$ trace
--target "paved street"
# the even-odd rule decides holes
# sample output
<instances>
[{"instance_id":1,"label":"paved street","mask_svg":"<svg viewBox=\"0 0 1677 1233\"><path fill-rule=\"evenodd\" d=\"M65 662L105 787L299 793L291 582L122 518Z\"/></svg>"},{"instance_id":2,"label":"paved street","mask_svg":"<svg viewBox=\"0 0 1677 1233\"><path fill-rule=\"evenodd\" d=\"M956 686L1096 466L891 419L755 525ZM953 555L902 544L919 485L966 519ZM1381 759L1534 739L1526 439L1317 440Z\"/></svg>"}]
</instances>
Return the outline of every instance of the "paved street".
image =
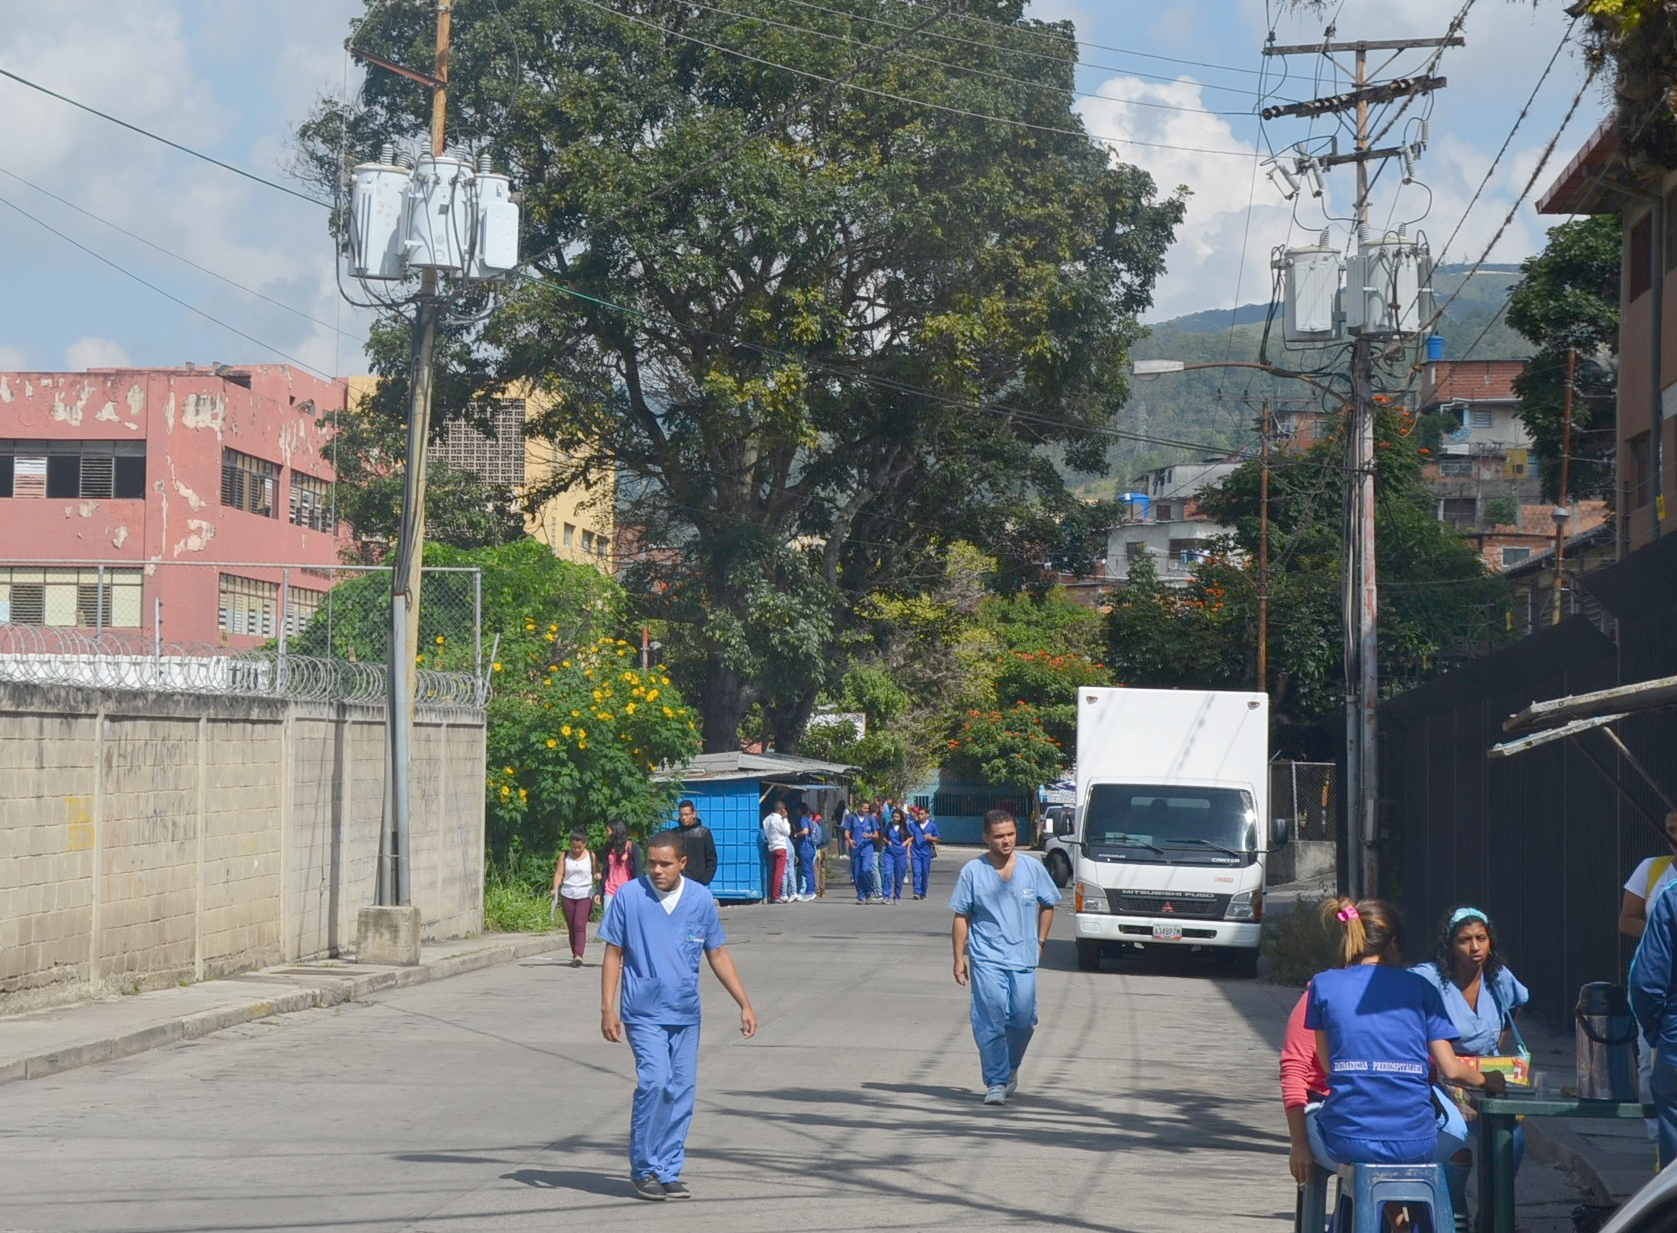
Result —
<instances>
[{"instance_id":1,"label":"paved street","mask_svg":"<svg viewBox=\"0 0 1677 1233\"><path fill-rule=\"evenodd\" d=\"M1 1230L556 1229L822 1230L1058 1227L1133 1233L1290 1228L1293 1198L1275 1082L1275 1046L1294 991L1221 977L1206 965L1074 971L1068 918L1058 921L1041 985L1042 1022L1016 1098L1001 1110L982 1107L964 994L950 981L943 897L892 907L857 907L839 895L814 904L724 909L732 946L763 1023L756 1041L740 1041L733 1006L709 976L699 1102L686 1175L698 1201L655 1208L628 1198L624 1149L631 1070L629 1050L599 1038L597 953L581 972L542 958L378 996L378 1000L275 1018L124 1060L6 1087L0 1106ZM1559 1233L1576 1195L1559 1175L1528 1159L1521 1192L1549 1200L1521 1214L1531 1233Z\"/></svg>"}]
</instances>

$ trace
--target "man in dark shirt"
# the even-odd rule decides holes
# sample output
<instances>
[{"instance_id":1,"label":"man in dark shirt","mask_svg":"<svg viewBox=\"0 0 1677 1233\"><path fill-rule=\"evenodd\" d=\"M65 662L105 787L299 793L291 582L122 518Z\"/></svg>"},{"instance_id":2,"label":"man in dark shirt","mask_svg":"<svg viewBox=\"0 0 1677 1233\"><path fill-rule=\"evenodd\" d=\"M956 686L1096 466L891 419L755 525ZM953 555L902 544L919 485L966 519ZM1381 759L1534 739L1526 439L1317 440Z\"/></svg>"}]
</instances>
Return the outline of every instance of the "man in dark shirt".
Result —
<instances>
[{"instance_id":1,"label":"man in dark shirt","mask_svg":"<svg viewBox=\"0 0 1677 1233\"><path fill-rule=\"evenodd\" d=\"M678 804L679 828L685 844L687 861L683 876L708 887L717 872L718 861L715 843L711 833L699 820L693 801L685 799Z\"/></svg>"}]
</instances>

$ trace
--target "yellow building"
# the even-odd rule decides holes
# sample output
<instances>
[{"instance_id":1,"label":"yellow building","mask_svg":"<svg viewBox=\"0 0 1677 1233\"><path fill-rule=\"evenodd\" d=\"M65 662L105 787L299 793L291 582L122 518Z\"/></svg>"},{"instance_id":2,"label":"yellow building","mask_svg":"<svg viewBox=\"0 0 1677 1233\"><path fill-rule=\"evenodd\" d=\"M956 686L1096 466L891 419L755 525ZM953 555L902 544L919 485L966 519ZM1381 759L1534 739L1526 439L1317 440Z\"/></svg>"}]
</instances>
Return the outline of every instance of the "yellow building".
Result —
<instances>
[{"instance_id":1,"label":"yellow building","mask_svg":"<svg viewBox=\"0 0 1677 1233\"><path fill-rule=\"evenodd\" d=\"M492 418L493 435L461 421L452 421L432 447L432 456L471 472L487 482L507 484L521 499L551 475L560 457L551 443L525 437L523 425L549 409L545 396L528 393L501 399ZM609 477L591 490L571 488L547 499L533 514L525 513L525 533L547 545L560 559L594 566L609 575L614 572L615 482ZM356 406L373 391L377 379L369 376L349 377L350 402Z\"/></svg>"}]
</instances>

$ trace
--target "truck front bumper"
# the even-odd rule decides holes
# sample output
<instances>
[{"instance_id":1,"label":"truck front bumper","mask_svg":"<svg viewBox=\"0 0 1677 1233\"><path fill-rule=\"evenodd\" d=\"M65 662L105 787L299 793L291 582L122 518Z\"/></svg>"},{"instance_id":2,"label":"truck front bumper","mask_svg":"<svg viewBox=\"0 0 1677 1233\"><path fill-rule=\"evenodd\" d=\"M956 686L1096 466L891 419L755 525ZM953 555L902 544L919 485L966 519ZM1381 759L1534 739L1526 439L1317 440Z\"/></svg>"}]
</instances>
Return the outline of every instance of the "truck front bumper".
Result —
<instances>
[{"instance_id":1,"label":"truck front bumper","mask_svg":"<svg viewBox=\"0 0 1677 1233\"><path fill-rule=\"evenodd\" d=\"M1259 945L1261 926L1258 922L1236 922L1158 917L1123 916L1106 913L1080 913L1075 916L1077 941L1116 945L1125 944L1256 949ZM1171 936L1179 930L1180 936Z\"/></svg>"}]
</instances>

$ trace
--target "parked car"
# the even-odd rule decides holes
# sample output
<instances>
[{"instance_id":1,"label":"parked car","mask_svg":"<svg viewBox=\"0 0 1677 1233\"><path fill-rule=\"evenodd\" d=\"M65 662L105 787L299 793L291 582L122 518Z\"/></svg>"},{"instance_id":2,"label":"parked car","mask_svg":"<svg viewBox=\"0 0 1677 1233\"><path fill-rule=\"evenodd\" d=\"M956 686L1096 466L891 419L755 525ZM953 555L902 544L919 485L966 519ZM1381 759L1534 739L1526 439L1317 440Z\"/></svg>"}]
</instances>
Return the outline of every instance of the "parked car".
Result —
<instances>
[{"instance_id":1,"label":"parked car","mask_svg":"<svg viewBox=\"0 0 1677 1233\"><path fill-rule=\"evenodd\" d=\"M1642 1187L1601 1229L1600 1233L1667 1233L1677 1227L1677 1169L1668 1166Z\"/></svg>"},{"instance_id":2,"label":"parked car","mask_svg":"<svg viewBox=\"0 0 1677 1233\"><path fill-rule=\"evenodd\" d=\"M1076 854L1074 845L1075 817L1074 807L1067 805L1054 805L1045 810L1042 822L1042 843L1044 864L1056 886L1063 889L1070 883L1076 863Z\"/></svg>"}]
</instances>

